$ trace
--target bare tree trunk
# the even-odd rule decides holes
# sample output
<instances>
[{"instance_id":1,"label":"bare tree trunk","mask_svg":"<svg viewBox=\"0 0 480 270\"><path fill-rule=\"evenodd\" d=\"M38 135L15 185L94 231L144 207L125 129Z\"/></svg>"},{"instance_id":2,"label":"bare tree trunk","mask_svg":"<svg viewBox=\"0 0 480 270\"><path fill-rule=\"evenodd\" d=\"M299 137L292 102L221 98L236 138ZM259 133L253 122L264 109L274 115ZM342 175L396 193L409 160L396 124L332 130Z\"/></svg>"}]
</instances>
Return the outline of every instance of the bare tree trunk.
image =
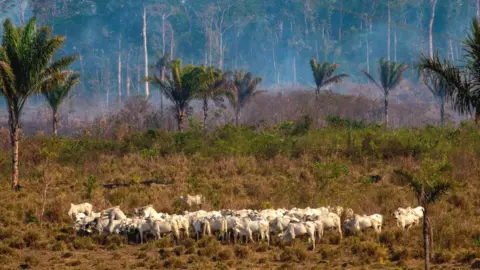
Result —
<instances>
[{"instance_id":1,"label":"bare tree trunk","mask_svg":"<svg viewBox=\"0 0 480 270\"><path fill-rule=\"evenodd\" d=\"M166 50L166 35L165 30L166 32L165 27L165 14L163 14L162 17L162 27L161 25L162 29L162 54L164 57Z\"/></svg>"},{"instance_id":2,"label":"bare tree trunk","mask_svg":"<svg viewBox=\"0 0 480 270\"><path fill-rule=\"evenodd\" d=\"M437 2L437 0L430 0L431 8L431 14L429 24L429 52L430 58L434 59L433 58L434 53L433 50L433 26L435 15L435 9Z\"/></svg>"},{"instance_id":3,"label":"bare tree trunk","mask_svg":"<svg viewBox=\"0 0 480 270\"><path fill-rule=\"evenodd\" d=\"M297 85L297 77L296 62L296 52L293 58L293 63L292 67L293 71L293 84L296 85Z\"/></svg>"},{"instance_id":4,"label":"bare tree trunk","mask_svg":"<svg viewBox=\"0 0 480 270\"><path fill-rule=\"evenodd\" d=\"M12 190L17 191L19 190L19 137L20 129L19 125L18 120L14 115L14 112L10 111L9 114L9 122L10 132L12 151Z\"/></svg>"},{"instance_id":5,"label":"bare tree trunk","mask_svg":"<svg viewBox=\"0 0 480 270\"><path fill-rule=\"evenodd\" d=\"M368 32L366 35L366 59L367 67L367 71L370 75L370 52L369 43Z\"/></svg>"},{"instance_id":6,"label":"bare tree trunk","mask_svg":"<svg viewBox=\"0 0 480 270\"><path fill-rule=\"evenodd\" d=\"M121 71L122 73L121 53L121 38L120 36L118 43L119 48L118 57L118 103L121 104L122 98L122 76Z\"/></svg>"},{"instance_id":7,"label":"bare tree trunk","mask_svg":"<svg viewBox=\"0 0 480 270\"><path fill-rule=\"evenodd\" d=\"M52 126L53 136L56 137L57 137L58 133L58 115L56 110L54 110L52 116Z\"/></svg>"},{"instance_id":8,"label":"bare tree trunk","mask_svg":"<svg viewBox=\"0 0 480 270\"><path fill-rule=\"evenodd\" d=\"M445 104L444 99L445 98L441 97L440 104L440 115L441 125L443 126L445 122L445 116L444 118L445 113L444 106L445 108Z\"/></svg>"},{"instance_id":9,"label":"bare tree trunk","mask_svg":"<svg viewBox=\"0 0 480 270\"><path fill-rule=\"evenodd\" d=\"M203 101L203 114L204 112L203 121L203 127L205 133L207 129L208 108L208 99L204 98Z\"/></svg>"},{"instance_id":10,"label":"bare tree trunk","mask_svg":"<svg viewBox=\"0 0 480 270\"><path fill-rule=\"evenodd\" d=\"M174 31L173 27L171 27L171 31L170 48L170 55L171 59L174 59L174 54L175 44Z\"/></svg>"},{"instance_id":11,"label":"bare tree trunk","mask_svg":"<svg viewBox=\"0 0 480 270\"><path fill-rule=\"evenodd\" d=\"M386 95L384 95L384 117L385 127L388 128L389 121L388 106L388 96Z\"/></svg>"},{"instance_id":12,"label":"bare tree trunk","mask_svg":"<svg viewBox=\"0 0 480 270\"><path fill-rule=\"evenodd\" d=\"M388 25L387 36L388 34L387 43L387 47L388 45L387 52L387 60L390 61L391 59L391 15L390 6L389 4L387 5L388 9Z\"/></svg>"},{"instance_id":13,"label":"bare tree trunk","mask_svg":"<svg viewBox=\"0 0 480 270\"><path fill-rule=\"evenodd\" d=\"M430 262L430 249L429 234L430 230L429 229L428 214L426 205L424 205L423 227L423 231L424 251L424 257L425 255L424 268L425 270L429 270Z\"/></svg>"},{"instance_id":14,"label":"bare tree trunk","mask_svg":"<svg viewBox=\"0 0 480 270\"><path fill-rule=\"evenodd\" d=\"M476 0L476 18L479 19L480 19L480 0Z\"/></svg>"},{"instance_id":15,"label":"bare tree trunk","mask_svg":"<svg viewBox=\"0 0 480 270\"><path fill-rule=\"evenodd\" d=\"M148 78L149 75L148 70L148 59L147 40L147 23L146 8L144 5L143 14L143 32L142 30L143 36L144 58L145 78ZM149 96L149 83L147 80L145 83L145 93L147 99Z\"/></svg>"},{"instance_id":16,"label":"bare tree trunk","mask_svg":"<svg viewBox=\"0 0 480 270\"><path fill-rule=\"evenodd\" d=\"M130 97L131 78L130 69L130 65L131 51L131 47L127 55L126 66L126 93L127 97Z\"/></svg>"},{"instance_id":17,"label":"bare tree trunk","mask_svg":"<svg viewBox=\"0 0 480 270\"><path fill-rule=\"evenodd\" d=\"M450 38L449 43L449 54L451 58L450 60L453 62L455 61L455 58L453 50L452 40Z\"/></svg>"},{"instance_id":18,"label":"bare tree trunk","mask_svg":"<svg viewBox=\"0 0 480 270\"><path fill-rule=\"evenodd\" d=\"M394 31L394 62L397 62L397 38L396 31Z\"/></svg>"}]
</instances>

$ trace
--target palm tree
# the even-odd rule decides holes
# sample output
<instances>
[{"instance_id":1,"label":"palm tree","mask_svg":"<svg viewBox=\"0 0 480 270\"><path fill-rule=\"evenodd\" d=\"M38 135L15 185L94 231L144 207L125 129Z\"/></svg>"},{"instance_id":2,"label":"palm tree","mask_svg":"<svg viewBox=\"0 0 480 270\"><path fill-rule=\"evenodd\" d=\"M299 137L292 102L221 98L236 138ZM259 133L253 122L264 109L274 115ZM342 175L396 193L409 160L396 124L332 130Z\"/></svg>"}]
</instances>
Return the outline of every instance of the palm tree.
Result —
<instances>
[{"instance_id":1,"label":"palm tree","mask_svg":"<svg viewBox=\"0 0 480 270\"><path fill-rule=\"evenodd\" d=\"M234 72L226 72L224 76L224 86L227 90L226 95L230 103L234 110L235 114L235 123L238 127L240 111L251 98L256 95L266 91L261 91L256 89L263 79L259 77L254 77L251 72L246 73L246 74L242 71L236 71Z\"/></svg>"},{"instance_id":2,"label":"palm tree","mask_svg":"<svg viewBox=\"0 0 480 270\"><path fill-rule=\"evenodd\" d=\"M435 73L422 72L422 76L425 84L430 91L438 101L440 106L440 122L443 127L445 120L445 103L449 98L448 92L450 92L448 83L442 77Z\"/></svg>"},{"instance_id":3,"label":"palm tree","mask_svg":"<svg viewBox=\"0 0 480 270\"><path fill-rule=\"evenodd\" d=\"M349 76L346 74L341 74L333 76L333 74L339 66L338 64L332 64L328 62L319 62L317 63L315 59L311 59L310 64L313 75L316 85L316 98L318 99L321 88L322 89L336 83L339 83L345 78Z\"/></svg>"},{"instance_id":4,"label":"palm tree","mask_svg":"<svg viewBox=\"0 0 480 270\"><path fill-rule=\"evenodd\" d=\"M204 132L206 129L206 123L208 116L208 111L209 109L208 104L209 100L214 99L226 91L223 87L223 72L218 69L211 67L206 68L203 65L195 68L195 77L197 81L198 87L198 92L196 92L196 97L202 100L204 117L203 118L203 124Z\"/></svg>"},{"instance_id":5,"label":"palm tree","mask_svg":"<svg viewBox=\"0 0 480 270\"><path fill-rule=\"evenodd\" d=\"M151 67L156 69L160 72L160 76L161 80L165 80L165 77L170 66L172 61L170 54L167 53L163 54L157 53L157 60L155 64ZM163 94L161 94L160 99L160 103L161 113L163 114L164 109L163 100Z\"/></svg>"},{"instance_id":6,"label":"palm tree","mask_svg":"<svg viewBox=\"0 0 480 270\"><path fill-rule=\"evenodd\" d=\"M441 61L436 53L433 58L422 54L420 62L419 69L423 72L436 74L445 80L449 87L448 94L452 100L453 106L460 114L470 114L475 113L475 122L480 121L480 89L478 86L480 83L480 24L477 18L474 18L472 24L470 32L464 42L467 62L463 69L458 68L454 64L447 60Z\"/></svg>"},{"instance_id":7,"label":"palm tree","mask_svg":"<svg viewBox=\"0 0 480 270\"><path fill-rule=\"evenodd\" d=\"M382 57L379 61L380 84L366 71L361 69L361 70L369 80L373 83L383 92L384 96L384 118L385 126L388 127L389 118L388 111L388 96L390 91L398 86L402 79L403 74L409 66L404 63L397 63L389 61Z\"/></svg>"},{"instance_id":8,"label":"palm tree","mask_svg":"<svg viewBox=\"0 0 480 270\"><path fill-rule=\"evenodd\" d=\"M20 187L19 182L18 160L19 150L20 128L19 121L25 102L29 96L53 85L59 80L63 80L68 74L65 70L68 66L76 60L77 56L68 56L62 57L55 61L51 61L55 53L64 43L65 37L61 36L52 36L50 27L44 26L37 28L36 23L36 19L32 18L25 26L15 27L11 20L7 19L4 23L2 46L0 48L0 92L6 101L9 114L9 123L12 151L12 189L17 191Z\"/></svg>"},{"instance_id":9,"label":"palm tree","mask_svg":"<svg viewBox=\"0 0 480 270\"><path fill-rule=\"evenodd\" d=\"M152 82L153 84L158 86L162 94L166 96L173 104L175 112L175 116L177 120L178 130L182 132L187 109L191 100L195 98L196 92L198 89L198 85L195 76L195 67L190 65L185 67L181 67L181 60L177 59L171 63L170 67L171 71L171 76L167 74L165 76L165 80L156 75L152 77L147 78L147 81Z\"/></svg>"},{"instance_id":10,"label":"palm tree","mask_svg":"<svg viewBox=\"0 0 480 270\"><path fill-rule=\"evenodd\" d=\"M81 81L79 80L80 74L78 73L71 73L63 81L59 81L54 84L52 88L41 89L43 94L52 110L52 126L53 134L55 137L57 136L58 110L60 106L67 97L75 85Z\"/></svg>"},{"instance_id":11,"label":"palm tree","mask_svg":"<svg viewBox=\"0 0 480 270\"><path fill-rule=\"evenodd\" d=\"M419 178L414 177L412 174L404 170L395 170L395 173L407 180L415 193L419 204L424 208L423 225L424 255L425 253L425 270L429 269L433 238L429 216L429 207L440 199L440 197L453 188L452 183L445 180L441 177L442 173L451 167L446 163L431 167L427 170L424 170L423 175Z\"/></svg>"}]
</instances>

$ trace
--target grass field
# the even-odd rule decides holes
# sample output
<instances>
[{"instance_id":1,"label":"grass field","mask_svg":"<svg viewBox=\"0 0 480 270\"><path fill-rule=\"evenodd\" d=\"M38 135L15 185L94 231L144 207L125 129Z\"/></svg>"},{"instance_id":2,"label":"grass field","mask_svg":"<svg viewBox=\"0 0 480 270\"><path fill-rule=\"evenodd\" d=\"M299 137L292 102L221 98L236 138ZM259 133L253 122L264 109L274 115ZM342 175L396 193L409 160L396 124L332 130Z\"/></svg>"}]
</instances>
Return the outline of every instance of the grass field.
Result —
<instances>
[{"instance_id":1,"label":"grass field","mask_svg":"<svg viewBox=\"0 0 480 270\"><path fill-rule=\"evenodd\" d=\"M457 127L384 130L383 128L331 117L327 128L317 129L310 128L307 122L285 123L260 130L256 128L224 126L204 134L200 126L193 123L186 133L168 133L154 129L143 133L129 133L110 139L89 136L53 139L45 136L31 136L21 139L20 174L22 191L14 193L9 190L10 159L8 130L0 128L0 197L0 269L17 269L28 266L32 269L157 269L162 267L204 269L250 268L315 269L419 269L422 265L423 252L420 226L405 233L395 228L392 212L397 207L416 206L416 199L407 183L393 173L393 169L404 169L416 173L441 162L453 165L448 177L456 187L431 209L434 238L433 260L435 269L467 269L480 255L480 129L470 122ZM172 213L184 210L176 198L184 193L203 194L207 199L206 209L287 207L341 205L361 214L381 213L385 216L384 230L380 236L370 233L346 237L341 240L334 234L328 232L315 251L307 250L307 241L298 241L286 246L281 243L240 245L224 244L212 239L204 239L198 242L187 240L175 245L169 240L150 241L142 245L118 236L73 237L69 218L66 214L70 203L91 202L95 211L118 204L129 215L134 208L152 203L157 210ZM146 179L166 180L167 184L148 187L137 184ZM124 183L130 187L107 190L101 184ZM372 180L377 176L382 177L378 183Z\"/></svg>"}]
</instances>

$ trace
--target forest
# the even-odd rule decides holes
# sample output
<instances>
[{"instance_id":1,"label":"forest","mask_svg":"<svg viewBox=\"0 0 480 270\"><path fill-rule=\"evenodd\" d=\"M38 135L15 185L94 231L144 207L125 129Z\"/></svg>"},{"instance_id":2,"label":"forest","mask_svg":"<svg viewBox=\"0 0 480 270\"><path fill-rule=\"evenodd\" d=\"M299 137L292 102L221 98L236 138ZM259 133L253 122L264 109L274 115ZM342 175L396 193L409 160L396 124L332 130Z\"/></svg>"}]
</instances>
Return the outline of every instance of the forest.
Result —
<instances>
[{"instance_id":1,"label":"forest","mask_svg":"<svg viewBox=\"0 0 480 270\"><path fill-rule=\"evenodd\" d=\"M0 269L119 269L200 268L205 269L286 268L299 269L475 269L480 267L480 181L480 78L480 0L370 0L194 0L1 0L0 93L0 257ZM240 233L241 223L266 222L268 242L241 243L225 241L223 231ZM193 232L204 231L201 239L177 237L153 233L159 221L173 228L181 222L174 218L185 218ZM312 245L301 237L287 242L285 235L295 238L295 229L333 216L339 223L330 231L315 223ZM215 224L215 217L225 222L218 236L196 226L202 222ZM195 194L205 199L198 213L181 199ZM160 220L139 216L138 206L159 210ZM293 218L279 235L270 231L280 218ZM148 224L151 234L144 243L135 239L143 224ZM95 211L86 211L80 219L71 210L89 202ZM272 220L250 214L264 211L282 213ZM79 220L93 226L98 233L78 228ZM196 215L204 210L221 216L208 216L206 221ZM312 216L301 212L313 209L328 212ZM233 213L252 211L242 222ZM124 218L114 219L113 209L125 211ZM235 221L232 229L226 219Z\"/></svg>"}]
</instances>

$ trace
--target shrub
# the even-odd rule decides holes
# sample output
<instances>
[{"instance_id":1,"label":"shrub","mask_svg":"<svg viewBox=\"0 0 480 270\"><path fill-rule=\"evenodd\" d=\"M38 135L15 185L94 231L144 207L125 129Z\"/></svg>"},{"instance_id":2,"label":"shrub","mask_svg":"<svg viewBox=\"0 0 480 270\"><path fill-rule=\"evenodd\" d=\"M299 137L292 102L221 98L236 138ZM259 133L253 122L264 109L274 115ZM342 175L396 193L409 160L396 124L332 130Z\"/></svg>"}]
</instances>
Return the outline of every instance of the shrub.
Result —
<instances>
[{"instance_id":1,"label":"shrub","mask_svg":"<svg viewBox=\"0 0 480 270\"><path fill-rule=\"evenodd\" d=\"M164 266L166 268L179 269L184 267L185 266L185 262L181 259L178 257L171 257L165 261Z\"/></svg>"},{"instance_id":2,"label":"shrub","mask_svg":"<svg viewBox=\"0 0 480 270\"><path fill-rule=\"evenodd\" d=\"M378 244L374 242L366 241L367 242L362 242L354 244L351 248L352 254L359 256L361 261L365 263L372 263L378 261L378 262L382 262L387 259L388 253L388 252L385 248Z\"/></svg>"},{"instance_id":3,"label":"shrub","mask_svg":"<svg viewBox=\"0 0 480 270\"><path fill-rule=\"evenodd\" d=\"M471 263L474 259L479 258L480 258L480 252L471 250L463 250L458 253L457 253L455 257L455 261L460 263L467 264Z\"/></svg>"},{"instance_id":4,"label":"shrub","mask_svg":"<svg viewBox=\"0 0 480 270\"><path fill-rule=\"evenodd\" d=\"M234 255L232 251L229 249L224 249L219 252L218 253L218 260L222 261L226 261L232 259Z\"/></svg>"},{"instance_id":5,"label":"shrub","mask_svg":"<svg viewBox=\"0 0 480 270\"><path fill-rule=\"evenodd\" d=\"M94 192L98 185L95 177L94 176L90 176L87 182L84 184L85 192L86 196L85 194L86 199L92 199L93 192Z\"/></svg>"},{"instance_id":6,"label":"shrub","mask_svg":"<svg viewBox=\"0 0 480 270\"><path fill-rule=\"evenodd\" d=\"M37 257L33 256L26 256L25 259L25 263L32 266L38 266L40 262L40 261Z\"/></svg>"},{"instance_id":7,"label":"shrub","mask_svg":"<svg viewBox=\"0 0 480 270\"><path fill-rule=\"evenodd\" d=\"M42 237L38 231L29 230L31 231L27 231L23 236L23 239L27 247L32 247L34 246L36 242L38 242L41 238Z\"/></svg>"},{"instance_id":8,"label":"shrub","mask_svg":"<svg viewBox=\"0 0 480 270\"><path fill-rule=\"evenodd\" d=\"M408 259L410 255L409 252L409 250L405 248L398 248L394 250L393 251L391 255L391 260L394 261L404 261Z\"/></svg>"},{"instance_id":9,"label":"shrub","mask_svg":"<svg viewBox=\"0 0 480 270\"><path fill-rule=\"evenodd\" d=\"M280 261L287 262L301 262L305 261L307 257L307 253L305 249L302 249L301 247L295 246L297 247L285 247L280 255Z\"/></svg>"},{"instance_id":10,"label":"shrub","mask_svg":"<svg viewBox=\"0 0 480 270\"><path fill-rule=\"evenodd\" d=\"M185 247L183 246L177 246L173 249L173 253L174 253L178 256L182 255L182 253L183 255L185 251Z\"/></svg>"},{"instance_id":11,"label":"shrub","mask_svg":"<svg viewBox=\"0 0 480 270\"><path fill-rule=\"evenodd\" d=\"M163 248L159 250L160 259L164 260L170 258L172 256L172 252L169 250L163 249Z\"/></svg>"},{"instance_id":12,"label":"shrub","mask_svg":"<svg viewBox=\"0 0 480 270\"><path fill-rule=\"evenodd\" d=\"M66 250L67 248L67 246L65 242L63 241L57 241L52 247L52 251L62 251L62 252Z\"/></svg>"},{"instance_id":13,"label":"shrub","mask_svg":"<svg viewBox=\"0 0 480 270\"><path fill-rule=\"evenodd\" d=\"M239 259L247 259L249 256L250 251L247 247L243 246L235 245L234 250L235 256Z\"/></svg>"},{"instance_id":14,"label":"shrub","mask_svg":"<svg viewBox=\"0 0 480 270\"><path fill-rule=\"evenodd\" d=\"M92 250L94 249L94 245L93 240L89 237L79 237L74 240L73 245L75 249L83 249Z\"/></svg>"},{"instance_id":15,"label":"shrub","mask_svg":"<svg viewBox=\"0 0 480 270\"><path fill-rule=\"evenodd\" d=\"M79 260L74 260L66 263L67 266L71 266L73 267L81 265L83 263Z\"/></svg>"},{"instance_id":16,"label":"shrub","mask_svg":"<svg viewBox=\"0 0 480 270\"><path fill-rule=\"evenodd\" d=\"M7 255L11 256L15 254L15 250L14 250L10 247L3 244L1 244L0 247L0 254L3 255Z\"/></svg>"},{"instance_id":17,"label":"shrub","mask_svg":"<svg viewBox=\"0 0 480 270\"><path fill-rule=\"evenodd\" d=\"M256 247L256 252L265 252L269 250L269 245L265 244L267 243L262 242L262 244L261 242L257 248Z\"/></svg>"},{"instance_id":18,"label":"shrub","mask_svg":"<svg viewBox=\"0 0 480 270\"><path fill-rule=\"evenodd\" d=\"M453 259L453 254L450 252L446 250L441 250L443 251L437 252L434 254L432 262L436 264L442 264L451 262Z\"/></svg>"}]
</instances>

